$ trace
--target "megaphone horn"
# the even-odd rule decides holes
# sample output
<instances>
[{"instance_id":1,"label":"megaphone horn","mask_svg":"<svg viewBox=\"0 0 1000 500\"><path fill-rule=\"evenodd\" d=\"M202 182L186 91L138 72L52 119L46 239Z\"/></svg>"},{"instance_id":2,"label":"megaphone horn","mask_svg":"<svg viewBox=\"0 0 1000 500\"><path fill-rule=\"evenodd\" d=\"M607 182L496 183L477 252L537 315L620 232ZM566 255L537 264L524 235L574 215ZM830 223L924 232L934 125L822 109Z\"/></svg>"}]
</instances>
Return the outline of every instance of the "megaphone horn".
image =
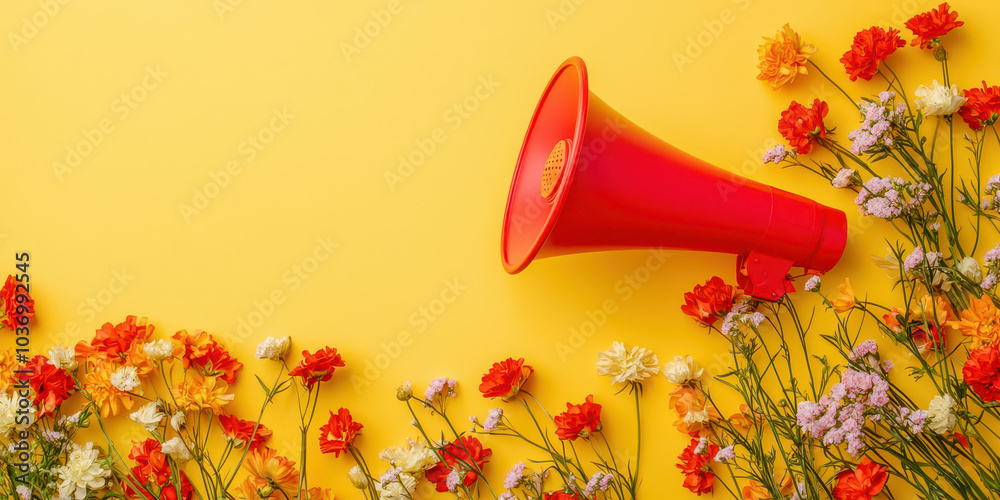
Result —
<instances>
[{"instance_id":1,"label":"megaphone horn","mask_svg":"<svg viewBox=\"0 0 1000 500\"><path fill-rule=\"evenodd\" d=\"M814 273L827 272L837 263L846 245L847 226L845 213L806 198L738 176L678 150L627 120L589 90L586 65L575 56L562 63L550 80L534 112L519 155L508 198L501 237L501 257L506 272L519 273L535 258L595 251L644 248L668 248L737 254L737 285L752 297L773 301L794 289L787 274L793 265Z\"/></svg>"}]
</instances>

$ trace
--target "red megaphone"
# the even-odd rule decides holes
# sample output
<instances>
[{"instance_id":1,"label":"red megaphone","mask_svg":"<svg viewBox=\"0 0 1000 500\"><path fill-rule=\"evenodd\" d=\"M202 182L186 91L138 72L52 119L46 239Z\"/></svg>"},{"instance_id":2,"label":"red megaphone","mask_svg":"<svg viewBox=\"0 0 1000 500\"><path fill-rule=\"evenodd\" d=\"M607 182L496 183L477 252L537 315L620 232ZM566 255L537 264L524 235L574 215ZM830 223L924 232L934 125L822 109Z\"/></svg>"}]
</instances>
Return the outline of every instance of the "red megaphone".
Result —
<instances>
[{"instance_id":1,"label":"red megaphone","mask_svg":"<svg viewBox=\"0 0 1000 500\"><path fill-rule=\"evenodd\" d=\"M794 289L787 274L793 265L814 273L827 272L837 263L845 247L847 233L846 214L806 198L735 175L678 150L627 120L589 90L586 66L580 58L572 57L561 65L550 80L534 112L523 143L509 193L501 236L501 252L504 268L511 274L521 271L535 258L594 251L659 247L737 254L737 285L749 295L773 301Z\"/></svg>"}]
</instances>

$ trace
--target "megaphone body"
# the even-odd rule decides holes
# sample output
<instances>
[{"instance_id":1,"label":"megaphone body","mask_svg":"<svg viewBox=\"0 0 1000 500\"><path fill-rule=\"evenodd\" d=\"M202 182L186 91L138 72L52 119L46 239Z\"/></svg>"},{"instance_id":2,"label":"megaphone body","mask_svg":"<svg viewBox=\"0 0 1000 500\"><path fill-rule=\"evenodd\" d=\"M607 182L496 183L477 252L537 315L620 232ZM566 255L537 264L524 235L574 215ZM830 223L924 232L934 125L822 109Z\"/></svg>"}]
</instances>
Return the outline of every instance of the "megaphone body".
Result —
<instances>
[{"instance_id":1,"label":"megaphone body","mask_svg":"<svg viewBox=\"0 0 1000 500\"><path fill-rule=\"evenodd\" d=\"M792 265L816 274L830 270L840 258L846 243L847 229L845 213L805 198L728 172L677 149L627 120L590 91L584 61L574 57L563 63L550 80L536 108L523 143L509 193L501 237L501 258L508 273L521 272L533 259L574 253L622 249L665 248L737 254L737 285L749 295L773 301L794 289L787 275Z\"/></svg>"}]
</instances>

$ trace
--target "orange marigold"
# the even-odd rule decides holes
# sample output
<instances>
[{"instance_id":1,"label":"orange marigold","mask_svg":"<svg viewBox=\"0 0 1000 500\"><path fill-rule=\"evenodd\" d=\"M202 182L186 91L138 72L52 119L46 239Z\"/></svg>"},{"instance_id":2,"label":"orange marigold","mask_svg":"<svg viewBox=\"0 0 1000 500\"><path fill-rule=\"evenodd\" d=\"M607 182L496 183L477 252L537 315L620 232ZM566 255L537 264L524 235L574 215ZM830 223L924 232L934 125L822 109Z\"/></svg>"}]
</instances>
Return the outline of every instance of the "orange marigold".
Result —
<instances>
[{"instance_id":1,"label":"orange marigold","mask_svg":"<svg viewBox=\"0 0 1000 500\"><path fill-rule=\"evenodd\" d=\"M701 390L686 386L682 386L671 393L670 406L678 412L679 419L673 424L684 434L705 436L709 434L711 423L722 418L715 407L709 404L704 394Z\"/></svg>"},{"instance_id":2,"label":"orange marigold","mask_svg":"<svg viewBox=\"0 0 1000 500\"><path fill-rule=\"evenodd\" d=\"M786 24L775 34L774 38L763 37L765 42L758 47L759 64L757 66L760 72L756 79L767 81L773 90L793 81L798 74L807 74L806 62L811 55L815 53L817 49L811 44L802 44L799 35Z\"/></svg>"},{"instance_id":3,"label":"orange marigold","mask_svg":"<svg viewBox=\"0 0 1000 500\"><path fill-rule=\"evenodd\" d=\"M275 450L265 446L255 449L244 463L244 467L254 476L264 480L285 494L277 496L282 498L289 497L298 491L299 473L295 467L295 462L281 456L277 456Z\"/></svg>"},{"instance_id":4,"label":"orange marigold","mask_svg":"<svg viewBox=\"0 0 1000 500\"><path fill-rule=\"evenodd\" d=\"M969 307L962 311L960 320L948 322L948 326L959 329L964 336L971 338L972 349L975 349L985 345L997 345L1000 340L1000 312L989 296L985 295L978 299L973 298Z\"/></svg>"},{"instance_id":5,"label":"orange marigold","mask_svg":"<svg viewBox=\"0 0 1000 500\"><path fill-rule=\"evenodd\" d=\"M223 413L223 407L235 398L235 394L226 394L229 385L215 377L200 378L195 377L181 383L172 391L178 406L187 411L199 411L206 410L216 415Z\"/></svg>"},{"instance_id":6,"label":"orange marigold","mask_svg":"<svg viewBox=\"0 0 1000 500\"><path fill-rule=\"evenodd\" d=\"M838 312L846 312L850 310L854 307L856 299L853 288L848 278L845 278L845 282L838 287L839 293L838 297L832 301L833 308Z\"/></svg>"},{"instance_id":7,"label":"orange marigold","mask_svg":"<svg viewBox=\"0 0 1000 500\"><path fill-rule=\"evenodd\" d=\"M122 408L131 409L134 403L133 397L129 393L119 390L111 383L110 375L119 368L115 363L109 360L99 360L91 366L86 375L84 382L84 386L92 401L100 410L101 417L116 416Z\"/></svg>"}]
</instances>

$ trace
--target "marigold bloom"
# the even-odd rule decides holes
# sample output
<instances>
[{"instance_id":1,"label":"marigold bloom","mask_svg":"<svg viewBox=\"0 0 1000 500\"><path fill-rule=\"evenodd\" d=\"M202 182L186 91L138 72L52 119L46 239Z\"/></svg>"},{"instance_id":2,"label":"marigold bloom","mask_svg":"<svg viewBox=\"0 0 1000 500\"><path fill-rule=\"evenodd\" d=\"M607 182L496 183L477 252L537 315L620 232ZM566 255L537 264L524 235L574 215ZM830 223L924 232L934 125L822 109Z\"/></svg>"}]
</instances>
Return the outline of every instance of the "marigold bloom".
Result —
<instances>
[{"instance_id":1,"label":"marigold bloom","mask_svg":"<svg viewBox=\"0 0 1000 500\"><path fill-rule=\"evenodd\" d=\"M461 485L468 487L474 484L479 477L478 472L482 470L492 452L489 448L484 449L481 443L477 438L470 436L464 436L443 447L440 454L443 459L424 473L428 480L436 484L436 491L441 492L449 491L447 479L453 470L458 470L462 476ZM466 470L464 464L474 465L473 470Z\"/></svg>"},{"instance_id":2,"label":"marigold bloom","mask_svg":"<svg viewBox=\"0 0 1000 500\"><path fill-rule=\"evenodd\" d=\"M3 325L12 330L14 330L18 327L27 325L30 319L34 317L35 309L34 301L25 287L19 286L20 284L13 275L8 275L2 288L0 288L0 301L2 301L4 310L4 316L0 321ZM19 295L24 297L19 303L18 299Z\"/></svg>"},{"instance_id":3,"label":"marigold bloom","mask_svg":"<svg viewBox=\"0 0 1000 500\"><path fill-rule=\"evenodd\" d=\"M583 404L575 405L567 402L567 411L554 417L554 422L557 426L556 433L560 440L575 440L580 437L587 438L591 434L600 430L602 426L601 419L602 405L594 403L593 395L588 395Z\"/></svg>"},{"instance_id":4,"label":"marigold bloom","mask_svg":"<svg viewBox=\"0 0 1000 500\"><path fill-rule=\"evenodd\" d=\"M995 345L990 345L971 351L963 369L963 376L970 388L986 402L1000 401L1000 349Z\"/></svg>"},{"instance_id":5,"label":"marigold bloom","mask_svg":"<svg viewBox=\"0 0 1000 500\"><path fill-rule=\"evenodd\" d=\"M727 285L719 276L714 276L703 285L695 285L693 291L684 294L685 304L680 307L683 312L705 326L709 326L715 323L719 318L723 318L732 309L733 295L733 286Z\"/></svg>"},{"instance_id":6,"label":"marigold bloom","mask_svg":"<svg viewBox=\"0 0 1000 500\"><path fill-rule=\"evenodd\" d=\"M911 30L916 37L911 43L912 46L919 45L921 49L933 48L939 45L939 39L954 29L963 25L963 21L957 21L958 12L949 12L950 5L946 2L941 4L934 10L916 15L906 22L905 26Z\"/></svg>"},{"instance_id":7,"label":"marigold bloom","mask_svg":"<svg viewBox=\"0 0 1000 500\"><path fill-rule=\"evenodd\" d=\"M750 483L742 488L742 498L746 500L768 500L772 498L766 487L762 484L756 481L751 481Z\"/></svg>"},{"instance_id":8,"label":"marigold bloom","mask_svg":"<svg viewBox=\"0 0 1000 500\"><path fill-rule=\"evenodd\" d=\"M835 311L843 313L849 311L854 307L856 299L854 291L849 279L850 278L845 278L845 282L838 287L839 295L831 302Z\"/></svg>"},{"instance_id":9,"label":"marigold bloom","mask_svg":"<svg viewBox=\"0 0 1000 500\"><path fill-rule=\"evenodd\" d=\"M969 89L962 91L968 100L957 112L972 130L983 130L984 125L992 125L1000 114L1000 86L987 86L984 79L982 89L976 88Z\"/></svg>"},{"instance_id":10,"label":"marigold bloom","mask_svg":"<svg viewBox=\"0 0 1000 500\"><path fill-rule=\"evenodd\" d=\"M177 340L182 350L181 355L183 362L185 368L189 368L194 361L207 355L214 341L210 334L202 330L195 330L194 333L190 333L186 330L179 330L171 337L175 340Z\"/></svg>"},{"instance_id":11,"label":"marigold bloom","mask_svg":"<svg viewBox=\"0 0 1000 500\"><path fill-rule=\"evenodd\" d=\"M767 81L773 90L793 81L798 74L807 74L806 63L809 57L816 52L816 48L810 44L802 44L799 35L786 24L775 34L774 38L763 37L765 42L758 47L759 67L760 72L756 79Z\"/></svg>"},{"instance_id":12,"label":"marigold bloom","mask_svg":"<svg viewBox=\"0 0 1000 500\"><path fill-rule=\"evenodd\" d=\"M984 295L980 298L971 298L969 307L961 312L960 320L947 322L948 326L956 328L966 337L971 339L971 348L975 349L985 345L996 345L1000 339L1000 312L988 295Z\"/></svg>"},{"instance_id":13,"label":"marigold bloom","mask_svg":"<svg viewBox=\"0 0 1000 500\"><path fill-rule=\"evenodd\" d=\"M271 436L272 431L262 424L254 421L247 421L231 415L219 415L219 421L222 428L223 438L233 443L236 448L248 443L251 450L255 449L265 444L266 439Z\"/></svg>"},{"instance_id":14,"label":"marigold bloom","mask_svg":"<svg viewBox=\"0 0 1000 500\"><path fill-rule=\"evenodd\" d=\"M363 427L363 425L354 421L349 411L341 407L335 415L331 410L328 423L320 428L320 449L322 453L332 453L338 458L340 453L346 451L355 438L360 432Z\"/></svg>"},{"instance_id":15,"label":"marigold bloom","mask_svg":"<svg viewBox=\"0 0 1000 500\"><path fill-rule=\"evenodd\" d=\"M90 395L91 399L100 410L101 416L105 417L117 415L122 408L131 409L134 403L133 397L129 393L123 392L114 386L111 380L111 374L119 368L111 360L102 360L92 365L84 380L84 386Z\"/></svg>"},{"instance_id":16,"label":"marigold bloom","mask_svg":"<svg viewBox=\"0 0 1000 500\"><path fill-rule=\"evenodd\" d=\"M107 360L120 361L125 358L133 344L144 344L151 336L154 330L153 326L147 324L147 318L142 318L137 321L136 316L130 314L123 322L113 325L109 322L105 323L101 328L97 330L93 339L89 344L80 340L75 349L77 357L82 357L91 360Z\"/></svg>"},{"instance_id":17,"label":"marigold bloom","mask_svg":"<svg viewBox=\"0 0 1000 500\"><path fill-rule=\"evenodd\" d=\"M48 358L42 355L36 355L25 367L32 372L27 375L28 382L34 393L33 403L38 409L38 418L55 412L56 408L70 395L74 388L74 381L71 375L65 370L57 368L48 362Z\"/></svg>"},{"instance_id":18,"label":"marigold bloom","mask_svg":"<svg viewBox=\"0 0 1000 500\"><path fill-rule=\"evenodd\" d=\"M301 378L303 383L310 389L317 383L330 380L336 368L346 366L340 355L335 348L328 346L312 354L306 350L302 352L305 357L296 368L289 371L289 376L297 376Z\"/></svg>"},{"instance_id":19,"label":"marigold bloom","mask_svg":"<svg viewBox=\"0 0 1000 500\"><path fill-rule=\"evenodd\" d=\"M524 358L515 359L509 358L503 361L494 364L486 374L482 376L482 382L479 387L484 397L489 398L499 397L504 401L509 401L516 396L533 371L532 367L524 364Z\"/></svg>"},{"instance_id":20,"label":"marigold bloom","mask_svg":"<svg viewBox=\"0 0 1000 500\"><path fill-rule=\"evenodd\" d=\"M823 120L829 111L828 106L825 102L815 99L811 107L807 108L803 105L793 101L787 110L783 111L778 122L778 130L798 154L806 154L812 151L814 140L826 138L826 130Z\"/></svg>"},{"instance_id":21,"label":"marigold bloom","mask_svg":"<svg viewBox=\"0 0 1000 500\"><path fill-rule=\"evenodd\" d=\"M261 446L254 450L247 458L243 465L254 477L264 479L291 498L297 490L299 479L299 473L295 467L295 462L291 461L284 457L276 455L276 451L265 446ZM284 498L281 494L277 496Z\"/></svg>"},{"instance_id":22,"label":"marigold bloom","mask_svg":"<svg viewBox=\"0 0 1000 500\"><path fill-rule=\"evenodd\" d=\"M695 453L696 449L700 447L700 440L694 437L678 458L680 462L676 464L685 476L683 486L693 492L699 495L712 492L715 476L710 467L711 460L718 452L718 447L715 443L704 446L700 453Z\"/></svg>"},{"instance_id":23,"label":"marigold bloom","mask_svg":"<svg viewBox=\"0 0 1000 500\"><path fill-rule=\"evenodd\" d=\"M856 81L858 77L869 81L878 71L879 65L891 55L896 49L905 45L905 41L899 37L899 31L894 28L884 29L880 27L873 27L866 30L862 30L855 35L852 45L840 60L844 65L851 81Z\"/></svg>"},{"instance_id":24,"label":"marigold bloom","mask_svg":"<svg viewBox=\"0 0 1000 500\"><path fill-rule=\"evenodd\" d=\"M186 411L200 411L205 410L216 415L221 414L225 405L234 400L235 394L225 394L229 387L226 383L214 377L199 378L195 377L179 384L172 392L179 407Z\"/></svg>"},{"instance_id":25,"label":"marigold bloom","mask_svg":"<svg viewBox=\"0 0 1000 500\"><path fill-rule=\"evenodd\" d=\"M833 490L833 497L839 500L869 500L881 492L888 478L887 468L871 461L868 457L863 457L857 467L853 470L848 469L843 471L836 476L837 482Z\"/></svg>"}]
</instances>

